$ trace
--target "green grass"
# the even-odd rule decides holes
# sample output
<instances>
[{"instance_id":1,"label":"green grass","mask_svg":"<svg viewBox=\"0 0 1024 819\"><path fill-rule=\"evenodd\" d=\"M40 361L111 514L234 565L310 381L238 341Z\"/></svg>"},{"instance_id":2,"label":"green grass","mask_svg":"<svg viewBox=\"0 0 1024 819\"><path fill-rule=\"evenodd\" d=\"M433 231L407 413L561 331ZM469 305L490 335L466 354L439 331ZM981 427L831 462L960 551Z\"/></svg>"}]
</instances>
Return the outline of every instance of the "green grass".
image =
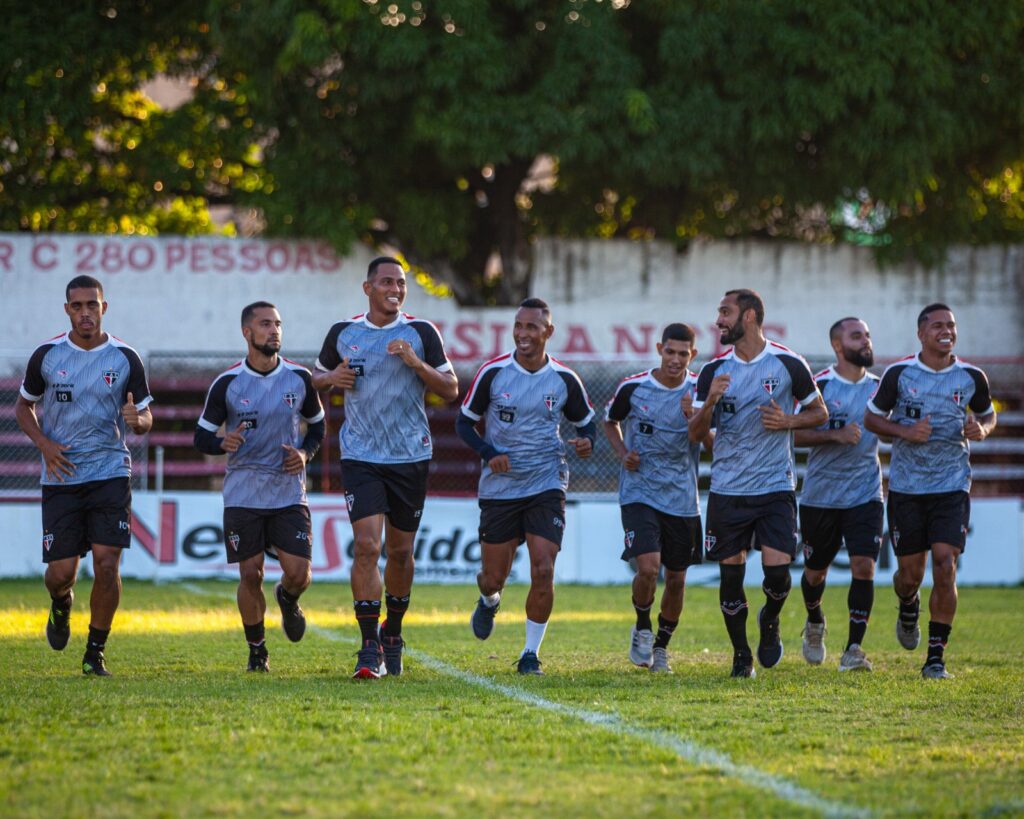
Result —
<instances>
[{"instance_id":1,"label":"green grass","mask_svg":"<svg viewBox=\"0 0 1024 819\"><path fill-rule=\"evenodd\" d=\"M632 615L627 588L561 587L542 653L546 677L519 679L513 668L523 638L523 587L508 589L493 637L485 644L472 639L467 619L476 594L468 587L417 586L404 632L410 647L459 669L588 713L615 715L642 735L588 723L571 713L553 713L407 659L405 676L371 683L350 681L357 639L347 586L317 584L302 601L313 629L297 646L285 641L272 604L267 623L272 675L245 674L246 649L229 583L202 583L206 597L182 586L127 582L107 652L113 679L84 678L79 671L87 622L88 581L79 584L70 645L63 653L50 651L43 636L47 599L41 581L0 582L0 814L7 816L485 816L791 816L818 815L752 783L688 761L652 735L694 742L842 806L883 815L1024 815L1024 589L965 589L947 655L954 681L922 681L923 648L907 653L895 644L892 591L881 587L865 645L876 672L839 675L835 666L845 638L845 587L829 588L824 603L833 623L825 667L811 668L800 659L799 634L803 618L798 591L783 611L782 635L788 652L780 665L751 680L727 679L730 655L714 589L692 588L672 649L675 676L656 676L630 666L625 655ZM761 596L749 590L754 612Z\"/></svg>"}]
</instances>

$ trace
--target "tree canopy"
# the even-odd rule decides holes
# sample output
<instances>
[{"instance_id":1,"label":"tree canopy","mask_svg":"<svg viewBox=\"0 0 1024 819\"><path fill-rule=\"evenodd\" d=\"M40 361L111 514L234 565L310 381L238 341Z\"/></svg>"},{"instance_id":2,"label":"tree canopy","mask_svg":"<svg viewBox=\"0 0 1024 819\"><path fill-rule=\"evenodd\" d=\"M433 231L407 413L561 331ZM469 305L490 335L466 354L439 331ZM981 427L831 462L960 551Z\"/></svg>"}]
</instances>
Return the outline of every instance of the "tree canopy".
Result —
<instances>
[{"instance_id":1,"label":"tree canopy","mask_svg":"<svg viewBox=\"0 0 1024 819\"><path fill-rule=\"evenodd\" d=\"M729 0L714 4L658 0L187 0L177 4L110 2L57 14L44 7L17 6L0 36L5 54L16 55L0 76L0 229L192 232L211 230L210 204L258 209L268 235L324 237L342 251L359 239L393 247L468 304L515 303L530 288L531 240L540 235L658 238L684 245L700 237L755 236L872 243L883 253L936 261L950 243L1019 242L1024 230L1024 3L990 0L959 6L915 2L854 5L827 0L814 6ZM188 79L192 96L180 107L162 110L139 90L159 74Z\"/></svg>"}]
</instances>

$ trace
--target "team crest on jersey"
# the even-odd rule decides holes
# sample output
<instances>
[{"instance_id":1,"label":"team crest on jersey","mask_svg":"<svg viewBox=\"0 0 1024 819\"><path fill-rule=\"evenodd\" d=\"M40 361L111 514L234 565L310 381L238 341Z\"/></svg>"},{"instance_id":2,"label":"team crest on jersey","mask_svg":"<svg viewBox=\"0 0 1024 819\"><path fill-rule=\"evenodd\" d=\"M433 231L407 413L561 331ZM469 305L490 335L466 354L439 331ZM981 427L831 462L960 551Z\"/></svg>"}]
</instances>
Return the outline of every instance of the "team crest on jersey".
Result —
<instances>
[{"instance_id":1,"label":"team crest on jersey","mask_svg":"<svg viewBox=\"0 0 1024 819\"><path fill-rule=\"evenodd\" d=\"M780 379L775 377L761 379L761 386L767 391L769 395L773 395L775 390L779 387Z\"/></svg>"},{"instance_id":2,"label":"team crest on jersey","mask_svg":"<svg viewBox=\"0 0 1024 819\"><path fill-rule=\"evenodd\" d=\"M228 542L233 549L237 552L239 548L240 542L240 536L236 533L230 533L228 537Z\"/></svg>"},{"instance_id":3,"label":"team crest on jersey","mask_svg":"<svg viewBox=\"0 0 1024 819\"><path fill-rule=\"evenodd\" d=\"M118 380L120 375L118 371L110 369L103 372L102 377L107 386L110 387L114 385Z\"/></svg>"},{"instance_id":4,"label":"team crest on jersey","mask_svg":"<svg viewBox=\"0 0 1024 819\"><path fill-rule=\"evenodd\" d=\"M54 540L54 536L52 533L48 533L43 536L42 543L44 550L48 552L52 546Z\"/></svg>"},{"instance_id":5,"label":"team crest on jersey","mask_svg":"<svg viewBox=\"0 0 1024 819\"><path fill-rule=\"evenodd\" d=\"M557 401L557 396L549 394L543 396L543 400L545 405L550 412L554 407Z\"/></svg>"},{"instance_id":6,"label":"team crest on jersey","mask_svg":"<svg viewBox=\"0 0 1024 819\"><path fill-rule=\"evenodd\" d=\"M966 396L965 390L958 388L953 391L952 396L955 403L960 406L964 400Z\"/></svg>"},{"instance_id":7,"label":"team crest on jersey","mask_svg":"<svg viewBox=\"0 0 1024 819\"><path fill-rule=\"evenodd\" d=\"M293 408L298 401L299 397L297 393L293 392L289 392L284 394L283 399L286 404L289 408Z\"/></svg>"},{"instance_id":8,"label":"team crest on jersey","mask_svg":"<svg viewBox=\"0 0 1024 819\"><path fill-rule=\"evenodd\" d=\"M704 548L706 552L713 550L717 542L717 537L713 535L707 534L704 539Z\"/></svg>"}]
</instances>

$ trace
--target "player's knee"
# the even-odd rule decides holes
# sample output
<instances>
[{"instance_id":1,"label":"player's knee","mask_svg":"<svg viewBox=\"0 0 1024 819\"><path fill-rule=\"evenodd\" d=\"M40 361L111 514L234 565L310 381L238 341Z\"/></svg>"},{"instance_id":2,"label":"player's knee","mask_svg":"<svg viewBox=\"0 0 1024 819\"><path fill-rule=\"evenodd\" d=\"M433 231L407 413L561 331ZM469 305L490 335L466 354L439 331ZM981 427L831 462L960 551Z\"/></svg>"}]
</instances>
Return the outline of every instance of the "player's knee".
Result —
<instances>
[{"instance_id":1,"label":"player's knee","mask_svg":"<svg viewBox=\"0 0 1024 819\"><path fill-rule=\"evenodd\" d=\"M685 587L685 581L686 577L685 572L666 572L665 583L665 591L670 594L676 595L682 593Z\"/></svg>"},{"instance_id":2,"label":"player's knee","mask_svg":"<svg viewBox=\"0 0 1024 819\"><path fill-rule=\"evenodd\" d=\"M413 549L411 544L393 545L387 544L387 559L389 564L402 566L407 565L413 561Z\"/></svg>"},{"instance_id":3,"label":"player's knee","mask_svg":"<svg viewBox=\"0 0 1024 819\"><path fill-rule=\"evenodd\" d=\"M769 596L777 600L786 598L791 588L791 580L790 569L788 565L779 565L777 566L767 566L763 567L764 575L764 580L762 586L763 591Z\"/></svg>"},{"instance_id":4,"label":"player's knee","mask_svg":"<svg viewBox=\"0 0 1024 819\"><path fill-rule=\"evenodd\" d=\"M118 576L119 560L120 555L116 553L114 554L94 555L93 564L93 571L96 581L106 583L115 582Z\"/></svg>"},{"instance_id":5,"label":"player's knee","mask_svg":"<svg viewBox=\"0 0 1024 819\"><path fill-rule=\"evenodd\" d=\"M379 559L381 552L381 545L379 541L373 537L363 536L357 536L354 541L353 550L354 560L359 563L370 562L375 562Z\"/></svg>"},{"instance_id":6,"label":"player's knee","mask_svg":"<svg viewBox=\"0 0 1024 819\"><path fill-rule=\"evenodd\" d=\"M641 582L648 583L656 583L660 567L657 563L638 562L637 567L637 577Z\"/></svg>"},{"instance_id":7,"label":"player's knee","mask_svg":"<svg viewBox=\"0 0 1024 819\"><path fill-rule=\"evenodd\" d=\"M311 567L307 564L300 568L293 568L289 571L284 572L285 585L292 589L306 590L311 582Z\"/></svg>"},{"instance_id":8,"label":"player's knee","mask_svg":"<svg viewBox=\"0 0 1024 819\"><path fill-rule=\"evenodd\" d=\"M554 562L550 560L538 560L531 567L531 581L534 586L549 586L553 585L554 573Z\"/></svg>"},{"instance_id":9,"label":"player's knee","mask_svg":"<svg viewBox=\"0 0 1024 819\"><path fill-rule=\"evenodd\" d=\"M264 579L264 571L263 567L257 564L242 563L239 567L241 583L249 587L261 587Z\"/></svg>"},{"instance_id":10,"label":"player's knee","mask_svg":"<svg viewBox=\"0 0 1024 819\"><path fill-rule=\"evenodd\" d=\"M826 580L827 574L827 570L823 570L813 569L805 567L804 574L809 585L816 587Z\"/></svg>"},{"instance_id":11,"label":"player's knee","mask_svg":"<svg viewBox=\"0 0 1024 819\"><path fill-rule=\"evenodd\" d=\"M950 554L941 556L933 556L933 561L932 565L933 573L933 581L936 586L950 586L955 584L956 570L956 563L955 556Z\"/></svg>"}]
</instances>

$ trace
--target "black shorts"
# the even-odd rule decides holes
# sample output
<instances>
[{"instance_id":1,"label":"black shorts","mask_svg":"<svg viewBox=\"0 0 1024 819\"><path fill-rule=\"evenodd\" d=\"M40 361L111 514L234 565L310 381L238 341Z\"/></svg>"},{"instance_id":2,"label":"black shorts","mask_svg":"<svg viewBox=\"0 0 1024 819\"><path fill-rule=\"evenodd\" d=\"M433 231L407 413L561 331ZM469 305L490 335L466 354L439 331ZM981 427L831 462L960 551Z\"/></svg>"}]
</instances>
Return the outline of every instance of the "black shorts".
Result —
<instances>
[{"instance_id":1,"label":"black shorts","mask_svg":"<svg viewBox=\"0 0 1024 819\"><path fill-rule=\"evenodd\" d=\"M704 546L707 559L716 562L764 545L795 558L798 539L795 493L782 491L750 496L734 496L710 493L708 501Z\"/></svg>"},{"instance_id":2,"label":"black shorts","mask_svg":"<svg viewBox=\"0 0 1024 819\"><path fill-rule=\"evenodd\" d=\"M416 532L419 526L426 496L429 461L397 464L377 464L352 460L341 460L342 480L350 521L354 522L363 518L384 513L393 527L406 532Z\"/></svg>"},{"instance_id":3,"label":"black shorts","mask_svg":"<svg viewBox=\"0 0 1024 819\"><path fill-rule=\"evenodd\" d=\"M887 509L890 537L896 556L910 555L929 551L934 543L947 543L964 552L970 517L970 499L968 493L960 491L925 494L907 494L889 491Z\"/></svg>"},{"instance_id":4,"label":"black shorts","mask_svg":"<svg viewBox=\"0 0 1024 819\"><path fill-rule=\"evenodd\" d=\"M480 543L499 544L514 540L518 543L525 542L527 533L536 535L561 546L565 523L565 495L561 490L555 489L522 498L506 500L494 499L479 499L481 512L479 537Z\"/></svg>"},{"instance_id":5,"label":"black shorts","mask_svg":"<svg viewBox=\"0 0 1024 819\"><path fill-rule=\"evenodd\" d=\"M872 500L854 507L843 509L827 508L801 504L799 510L805 566L816 571L828 568L844 543L849 557L863 556L877 562L882 541L884 528L884 511L882 501Z\"/></svg>"},{"instance_id":6,"label":"black shorts","mask_svg":"<svg viewBox=\"0 0 1024 819\"><path fill-rule=\"evenodd\" d=\"M642 554L660 553L662 566L671 571L685 571L689 566L702 563L702 547L703 539L700 515L690 517L670 515L643 503L631 503L621 506L621 518L625 535L622 559L628 561Z\"/></svg>"},{"instance_id":7,"label":"black shorts","mask_svg":"<svg viewBox=\"0 0 1024 819\"><path fill-rule=\"evenodd\" d=\"M131 496L130 479L125 476L103 480L42 487L42 522L43 526L42 555L44 563L85 556L95 544L125 549L131 546Z\"/></svg>"},{"instance_id":8,"label":"black shorts","mask_svg":"<svg viewBox=\"0 0 1024 819\"><path fill-rule=\"evenodd\" d=\"M242 507L225 507L223 516L227 562L231 565L264 553L277 560L279 551L310 560L312 552L312 530L310 513L307 505L298 504L276 509L253 509Z\"/></svg>"}]
</instances>

